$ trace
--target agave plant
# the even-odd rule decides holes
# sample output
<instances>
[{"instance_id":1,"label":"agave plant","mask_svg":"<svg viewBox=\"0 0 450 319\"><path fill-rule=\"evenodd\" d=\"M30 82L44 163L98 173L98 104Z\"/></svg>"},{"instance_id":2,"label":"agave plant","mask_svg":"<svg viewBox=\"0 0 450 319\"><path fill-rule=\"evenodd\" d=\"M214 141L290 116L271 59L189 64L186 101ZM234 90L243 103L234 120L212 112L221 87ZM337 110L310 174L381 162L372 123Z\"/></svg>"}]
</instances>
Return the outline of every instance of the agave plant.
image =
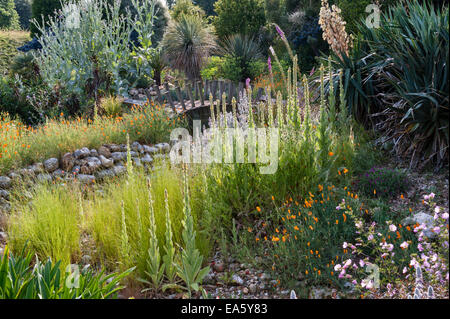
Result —
<instances>
[{"instance_id":1,"label":"agave plant","mask_svg":"<svg viewBox=\"0 0 450 319\"><path fill-rule=\"evenodd\" d=\"M201 79L200 70L213 49L216 47L216 40L211 27L207 24L199 16L189 16L183 15L178 21L171 21L168 26L161 44L165 59L172 68L182 71L190 80Z\"/></svg>"}]
</instances>

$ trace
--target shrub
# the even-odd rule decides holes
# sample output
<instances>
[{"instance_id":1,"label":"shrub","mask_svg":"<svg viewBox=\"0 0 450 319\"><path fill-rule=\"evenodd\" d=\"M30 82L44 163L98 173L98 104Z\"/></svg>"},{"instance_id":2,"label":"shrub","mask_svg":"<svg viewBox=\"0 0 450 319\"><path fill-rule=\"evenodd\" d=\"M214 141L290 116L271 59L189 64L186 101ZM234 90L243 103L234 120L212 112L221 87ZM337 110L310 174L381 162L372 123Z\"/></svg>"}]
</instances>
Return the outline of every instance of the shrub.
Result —
<instances>
[{"instance_id":1,"label":"shrub","mask_svg":"<svg viewBox=\"0 0 450 319\"><path fill-rule=\"evenodd\" d=\"M409 186L409 183L404 172L384 167L374 167L360 176L359 177L356 182L358 190L369 196L380 197L394 197L408 190Z\"/></svg>"},{"instance_id":2,"label":"shrub","mask_svg":"<svg viewBox=\"0 0 450 319\"><path fill-rule=\"evenodd\" d=\"M175 4L171 9L170 13L172 18L176 21L180 20L182 15L193 15L202 18L206 15L202 8L194 4L192 0L178 0Z\"/></svg>"},{"instance_id":3,"label":"shrub","mask_svg":"<svg viewBox=\"0 0 450 319\"><path fill-rule=\"evenodd\" d=\"M218 79L222 77L222 68L224 61L224 59L218 56L211 56L206 64L202 69L201 71L201 75L202 79L207 80L211 80Z\"/></svg>"},{"instance_id":4,"label":"shrub","mask_svg":"<svg viewBox=\"0 0 450 319\"><path fill-rule=\"evenodd\" d=\"M106 116L115 118L121 115L122 115L123 98L115 97L110 97L106 98L103 98L100 103L100 107L103 112L104 112Z\"/></svg>"},{"instance_id":5,"label":"shrub","mask_svg":"<svg viewBox=\"0 0 450 319\"><path fill-rule=\"evenodd\" d=\"M309 285L332 282L339 284L333 267L342 260L345 252L341 246L343 242L349 242L356 237L356 229L352 214L358 214L359 203L353 194L340 203L338 193L342 194L342 190L330 185L319 185L317 192L297 201L288 200L283 207L276 209L278 220L273 223L267 222L267 226L262 229L255 239L263 246L269 248L268 258L263 262L267 268L271 270L275 278L292 287L299 279L304 278ZM335 206L344 205L348 211L337 210ZM324 245L325 240L328 244Z\"/></svg>"},{"instance_id":6,"label":"shrub","mask_svg":"<svg viewBox=\"0 0 450 319\"><path fill-rule=\"evenodd\" d=\"M67 94L76 95L82 104L93 98L97 104L101 95L116 94L127 94L127 88L143 73L150 74L147 56L151 43L154 2L150 0L143 3L132 2L137 14L134 18L129 15L121 16L119 9L120 2L115 1L112 6L101 0L78 2L71 1L63 5L62 14L55 18L50 18L49 27L53 32L46 32L43 25L37 25L41 33L39 41L44 47L35 56L42 78L47 85L52 88L56 86L62 87ZM140 44L139 49L132 45L131 50L129 41L133 28L137 35L137 39ZM78 12L77 19L73 21L74 12ZM73 23L77 23L80 27L74 27Z\"/></svg>"},{"instance_id":7,"label":"shrub","mask_svg":"<svg viewBox=\"0 0 450 319\"><path fill-rule=\"evenodd\" d=\"M32 266L32 254L14 256L9 251L7 246L4 255L0 257L0 299L99 299L116 298L118 291L124 288L118 284L123 278L130 274L133 269L130 269L120 274L114 274L104 275L104 272L96 273L86 267L77 273L73 273L68 269L64 272L60 269L61 261L54 263L49 259L43 263L38 260Z\"/></svg>"},{"instance_id":8,"label":"shrub","mask_svg":"<svg viewBox=\"0 0 450 319\"><path fill-rule=\"evenodd\" d=\"M197 16L187 16L183 15L179 21L172 21L169 25L162 42L162 49L165 55L166 60L171 67L184 72L190 80L200 79L200 71L210 53L215 47L215 37L210 26L205 24L201 18Z\"/></svg>"},{"instance_id":9,"label":"shrub","mask_svg":"<svg viewBox=\"0 0 450 319\"><path fill-rule=\"evenodd\" d=\"M259 30L266 22L264 10L264 6L262 0L219 0L213 5L217 14L213 21L217 34L220 39L224 39L226 36L238 33L246 34L251 36L256 34Z\"/></svg>"},{"instance_id":10,"label":"shrub","mask_svg":"<svg viewBox=\"0 0 450 319\"><path fill-rule=\"evenodd\" d=\"M15 4L16 10L19 16L19 21L21 29L28 30L30 25L29 19L30 21L31 17L31 5L32 1L30 0L15 0Z\"/></svg>"},{"instance_id":11,"label":"shrub","mask_svg":"<svg viewBox=\"0 0 450 319\"><path fill-rule=\"evenodd\" d=\"M236 34L225 38L221 44L221 52L224 57L223 73L225 78L239 82L243 82L248 78L255 78L251 71L251 64L261 57L261 51L256 41L252 38L245 35Z\"/></svg>"},{"instance_id":12,"label":"shrub","mask_svg":"<svg viewBox=\"0 0 450 319\"><path fill-rule=\"evenodd\" d=\"M0 3L0 29L3 29L16 30L20 28L19 23L19 17L16 10L14 0L1 0Z\"/></svg>"}]
</instances>

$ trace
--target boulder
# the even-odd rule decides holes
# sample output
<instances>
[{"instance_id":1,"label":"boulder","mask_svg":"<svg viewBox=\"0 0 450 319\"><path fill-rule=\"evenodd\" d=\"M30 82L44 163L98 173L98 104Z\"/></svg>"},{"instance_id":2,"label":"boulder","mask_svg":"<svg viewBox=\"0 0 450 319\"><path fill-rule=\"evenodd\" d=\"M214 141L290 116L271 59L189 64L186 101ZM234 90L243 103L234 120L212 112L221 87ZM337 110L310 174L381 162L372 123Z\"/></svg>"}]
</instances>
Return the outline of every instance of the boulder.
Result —
<instances>
[{"instance_id":1,"label":"boulder","mask_svg":"<svg viewBox=\"0 0 450 319\"><path fill-rule=\"evenodd\" d=\"M111 155L111 156L115 163L117 162L126 160L127 157L127 153L125 152L113 152Z\"/></svg>"},{"instance_id":2,"label":"boulder","mask_svg":"<svg viewBox=\"0 0 450 319\"><path fill-rule=\"evenodd\" d=\"M71 171L75 164L75 160L74 156L70 153L66 153L62 156L61 161L61 168L65 171L69 172Z\"/></svg>"},{"instance_id":3,"label":"boulder","mask_svg":"<svg viewBox=\"0 0 450 319\"><path fill-rule=\"evenodd\" d=\"M113 159L109 159L104 156L105 155L100 155L99 158L103 167L109 168L113 166L114 165L114 161Z\"/></svg>"},{"instance_id":4,"label":"boulder","mask_svg":"<svg viewBox=\"0 0 450 319\"><path fill-rule=\"evenodd\" d=\"M119 145L115 144L110 144L109 147L110 152L119 152L121 151L121 147Z\"/></svg>"},{"instance_id":5,"label":"boulder","mask_svg":"<svg viewBox=\"0 0 450 319\"><path fill-rule=\"evenodd\" d=\"M94 182L95 180L95 176L86 174L79 174L78 176L77 174L77 179L83 184L90 184Z\"/></svg>"},{"instance_id":6,"label":"boulder","mask_svg":"<svg viewBox=\"0 0 450 319\"><path fill-rule=\"evenodd\" d=\"M115 176L115 170L112 168L108 168L110 169L105 169L97 172L95 175L99 180L105 179L106 178L110 178Z\"/></svg>"},{"instance_id":7,"label":"boulder","mask_svg":"<svg viewBox=\"0 0 450 319\"><path fill-rule=\"evenodd\" d=\"M98 154L105 157L106 158L110 158L111 156L111 151L105 146L100 146L98 150Z\"/></svg>"},{"instance_id":8,"label":"boulder","mask_svg":"<svg viewBox=\"0 0 450 319\"><path fill-rule=\"evenodd\" d=\"M126 173L126 171L127 171L125 167L120 165L116 165L118 166L114 166L113 168L115 175L120 175Z\"/></svg>"},{"instance_id":9,"label":"boulder","mask_svg":"<svg viewBox=\"0 0 450 319\"><path fill-rule=\"evenodd\" d=\"M0 190L0 197L5 199L8 200L9 200L10 194L7 190L1 189Z\"/></svg>"},{"instance_id":10,"label":"boulder","mask_svg":"<svg viewBox=\"0 0 450 319\"><path fill-rule=\"evenodd\" d=\"M32 170L34 174L36 174L43 173L44 171L44 165L41 163L36 163L32 165L28 167L28 168Z\"/></svg>"},{"instance_id":11,"label":"boulder","mask_svg":"<svg viewBox=\"0 0 450 319\"><path fill-rule=\"evenodd\" d=\"M77 149L73 154L73 155L75 158L76 159L81 159L90 156L90 151L87 147L83 147L85 148Z\"/></svg>"},{"instance_id":12,"label":"boulder","mask_svg":"<svg viewBox=\"0 0 450 319\"><path fill-rule=\"evenodd\" d=\"M97 150L95 149L91 149L90 152L90 156L93 157L98 157L98 155L99 155Z\"/></svg>"},{"instance_id":13,"label":"boulder","mask_svg":"<svg viewBox=\"0 0 450 319\"><path fill-rule=\"evenodd\" d=\"M10 188L12 184L12 179L7 176L0 176L0 188L6 189Z\"/></svg>"},{"instance_id":14,"label":"boulder","mask_svg":"<svg viewBox=\"0 0 450 319\"><path fill-rule=\"evenodd\" d=\"M59 162L57 158L51 158L44 161L43 166L44 164L44 168L47 172L51 173L58 169L59 167Z\"/></svg>"},{"instance_id":15,"label":"boulder","mask_svg":"<svg viewBox=\"0 0 450 319\"><path fill-rule=\"evenodd\" d=\"M100 159L96 157L89 157L85 160L87 160L87 166L88 166L91 173L91 174L97 170L102 166L102 164Z\"/></svg>"},{"instance_id":16,"label":"boulder","mask_svg":"<svg viewBox=\"0 0 450 319\"><path fill-rule=\"evenodd\" d=\"M136 142L133 142L131 145L131 150L132 150L136 152L142 152L140 151L144 148L143 147L140 143Z\"/></svg>"}]
</instances>

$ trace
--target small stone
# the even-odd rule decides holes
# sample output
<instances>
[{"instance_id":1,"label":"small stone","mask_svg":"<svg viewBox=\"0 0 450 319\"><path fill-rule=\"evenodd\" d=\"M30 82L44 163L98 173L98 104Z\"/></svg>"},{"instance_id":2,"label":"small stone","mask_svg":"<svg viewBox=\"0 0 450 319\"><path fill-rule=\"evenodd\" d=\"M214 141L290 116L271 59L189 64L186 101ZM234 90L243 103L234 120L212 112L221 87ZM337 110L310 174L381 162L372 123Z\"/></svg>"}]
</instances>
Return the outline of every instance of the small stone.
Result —
<instances>
[{"instance_id":1,"label":"small stone","mask_svg":"<svg viewBox=\"0 0 450 319\"><path fill-rule=\"evenodd\" d=\"M56 170L52 173L53 178L54 177L61 177L65 175L65 171L61 170L62 169L58 169Z\"/></svg>"},{"instance_id":2,"label":"small stone","mask_svg":"<svg viewBox=\"0 0 450 319\"><path fill-rule=\"evenodd\" d=\"M9 200L10 196L10 194L7 190L1 189L0 190L0 198L5 198L3 199Z\"/></svg>"},{"instance_id":3,"label":"small stone","mask_svg":"<svg viewBox=\"0 0 450 319\"><path fill-rule=\"evenodd\" d=\"M110 144L109 146L110 152L119 152L121 151L121 147L119 145L115 144Z\"/></svg>"},{"instance_id":4,"label":"small stone","mask_svg":"<svg viewBox=\"0 0 450 319\"><path fill-rule=\"evenodd\" d=\"M90 154L90 150L86 147L79 149L74 152L73 155L76 159L81 159L89 156Z\"/></svg>"},{"instance_id":5,"label":"small stone","mask_svg":"<svg viewBox=\"0 0 450 319\"><path fill-rule=\"evenodd\" d=\"M99 155L97 150L95 149L91 149L90 152L90 156L93 157L98 157L98 155Z\"/></svg>"},{"instance_id":6,"label":"small stone","mask_svg":"<svg viewBox=\"0 0 450 319\"><path fill-rule=\"evenodd\" d=\"M231 282L238 285L242 285L244 284L244 280L238 275L234 274L233 275L231 279Z\"/></svg>"},{"instance_id":7,"label":"small stone","mask_svg":"<svg viewBox=\"0 0 450 319\"><path fill-rule=\"evenodd\" d=\"M99 171L96 173L96 177L101 180L106 178L110 178L115 176L115 173L114 169L110 168L111 169L107 169Z\"/></svg>"},{"instance_id":8,"label":"small stone","mask_svg":"<svg viewBox=\"0 0 450 319\"><path fill-rule=\"evenodd\" d=\"M94 182L95 180L95 176L92 175L80 174L76 176L78 177L77 178L81 183L85 184L89 184Z\"/></svg>"},{"instance_id":9,"label":"small stone","mask_svg":"<svg viewBox=\"0 0 450 319\"><path fill-rule=\"evenodd\" d=\"M65 171L71 171L75 164L75 160L74 156L70 153L66 153L62 156L61 161L61 168Z\"/></svg>"},{"instance_id":10,"label":"small stone","mask_svg":"<svg viewBox=\"0 0 450 319\"><path fill-rule=\"evenodd\" d=\"M141 158L141 162L145 164L149 164L153 162L153 158L148 154L146 154Z\"/></svg>"},{"instance_id":11,"label":"small stone","mask_svg":"<svg viewBox=\"0 0 450 319\"><path fill-rule=\"evenodd\" d=\"M12 182L11 178L10 178L6 176L0 176L0 188L7 189L11 187Z\"/></svg>"},{"instance_id":12,"label":"small stone","mask_svg":"<svg viewBox=\"0 0 450 319\"><path fill-rule=\"evenodd\" d=\"M125 152L113 152L111 155L111 156L115 163L117 162L126 160L127 157L127 153Z\"/></svg>"},{"instance_id":13,"label":"small stone","mask_svg":"<svg viewBox=\"0 0 450 319\"><path fill-rule=\"evenodd\" d=\"M43 173L44 171L44 167L42 163L36 163L28 167L34 172L32 173L36 174Z\"/></svg>"},{"instance_id":14,"label":"small stone","mask_svg":"<svg viewBox=\"0 0 450 319\"><path fill-rule=\"evenodd\" d=\"M40 173L42 174L38 174L37 177L36 177L39 182L51 182L52 180L52 176L50 174L44 173Z\"/></svg>"},{"instance_id":15,"label":"small stone","mask_svg":"<svg viewBox=\"0 0 450 319\"><path fill-rule=\"evenodd\" d=\"M50 173L54 172L59 166L59 162L57 158L50 158L43 162L44 168L45 170Z\"/></svg>"},{"instance_id":16,"label":"small stone","mask_svg":"<svg viewBox=\"0 0 450 319\"><path fill-rule=\"evenodd\" d=\"M150 155L158 153L158 149L156 147L146 146L148 145L143 145L143 148L144 152L150 154Z\"/></svg>"},{"instance_id":17,"label":"small stone","mask_svg":"<svg viewBox=\"0 0 450 319\"><path fill-rule=\"evenodd\" d=\"M257 289L257 285L255 284L250 284L249 286L249 290L252 294L256 293Z\"/></svg>"},{"instance_id":18,"label":"small stone","mask_svg":"<svg viewBox=\"0 0 450 319\"><path fill-rule=\"evenodd\" d=\"M104 155L100 155L99 158L101 162L101 165L107 168L109 168L113 166L114 165L114 161L111 159L107 159Z\"/></svg>"},{"instance_id":19,"label":"small stone","mask_svg":"<svg viewBox=\"0 0 450 319\"><path fill-rule=\"evenodd\" d=\"M30 178L35 176L34 172L29 168L22 168L24 169L19 169L18 171L21 176L28 178Z\"/></svg>"},{"instance_id":20,"label":"small stone","mask_svg":"<svg viewBox=\"0 0 450 319\"><path fill-rule=\"evenodd\" d=\"M244 295L245 294L248 294L249 293L249 289L246 287L244 287L242 291Z\"/></svg>"},{"instance_id":21,"label":"small stone","mask_svg":"<svg viewBox=\"0 0 450 319\"><path fill-rule=\"evenodd\" d=\"M131 145L131 148L133 151L140 152L143 148L141 144L137 142L133 142Z\"/></svg>"},{"instance_id":22,"label":"small stone","mask_svg":"<svg viewBox=\"0 0 450 319\"><path fill-rule=\"evenodd\" d=\"M100 146L98 150L98 154L107 158L110 158L111 156L111 151L105 146Z\"/></svg>"},{"instance_id":23,"label":"small stone","mask_svg":"<svg viewBox=\"0 0 450 319\"><path fill-rule=\"evenodd\" d=\"M87 165L89 168L91 174L93 173L100 168L102 164L100 160L96 157L88 157L87 160Z\"/></svg>"},{"instance_id":24,"label":"small stone","mask_svg":"<svg viewBox=\"0 0 450 319\"><path fill-rule=\"evenodd\" d=\"M113 167L113 168L115 175L120 175L126 173L126 168L124 166L118 165L116 166Z\"/></svg>"},{"instance_id":25,"label":"small stone","mask_svg":"<svg viewBox=\"0 0 450 319\"><path fill-rule=\"evenodd\" d=\"M224 263L220 262L218 262L214 264L214 267L213 267L216 272L223 272L225 267L224 268Z\"/></svg>"},{"instance_id":26,"label":"small stone","mask_svg":"<svg viewBox=\"0 0 450 319\"><path fill-rule=\"evenodd\" d=\"M18 173L14 172L10 172L8 175L9 178L11 178L12 182L21 182L22 180L22 176Z\"/></svg>"}]
</instances>

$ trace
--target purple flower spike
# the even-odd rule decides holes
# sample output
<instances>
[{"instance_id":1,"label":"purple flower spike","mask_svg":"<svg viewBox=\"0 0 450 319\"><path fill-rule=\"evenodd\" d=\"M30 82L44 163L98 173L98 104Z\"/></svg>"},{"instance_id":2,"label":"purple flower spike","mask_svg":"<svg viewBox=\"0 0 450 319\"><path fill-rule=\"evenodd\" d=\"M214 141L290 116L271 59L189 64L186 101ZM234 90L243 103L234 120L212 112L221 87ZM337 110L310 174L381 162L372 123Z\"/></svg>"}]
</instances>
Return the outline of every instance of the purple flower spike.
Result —
<instances>
[{"instance_id":1,"label":"purple flower spike","mask_svg":"<svg viewBox=\"0 0 450 319\"><path fill-rule=\"evenodd\" d=\"M268 60L268 64L269 72L272 73L272 68L271 59L269 55Z\"/></svg>"},{"instance_id":2,"label":"purple flower spike","mask_svg":"<svg viewBox=\"0 0 450 319\"><path fill-rule=\"evenodd\" d=\"M245 84L246 84L246 88L248 89L250 85L250 78L247 78Z\"/></svg>"},{"instance_id":3,"label":"purple flower spike","mask_svg":"<svg viewBox=\"0 0 450 319\"><path fill-rule=\"evenodd\" d=\"M275 24L275 25L276 30L282 39L283 37L284 39L285 35L283 31L279 26Z\"/></svg>"}]
</instances>

